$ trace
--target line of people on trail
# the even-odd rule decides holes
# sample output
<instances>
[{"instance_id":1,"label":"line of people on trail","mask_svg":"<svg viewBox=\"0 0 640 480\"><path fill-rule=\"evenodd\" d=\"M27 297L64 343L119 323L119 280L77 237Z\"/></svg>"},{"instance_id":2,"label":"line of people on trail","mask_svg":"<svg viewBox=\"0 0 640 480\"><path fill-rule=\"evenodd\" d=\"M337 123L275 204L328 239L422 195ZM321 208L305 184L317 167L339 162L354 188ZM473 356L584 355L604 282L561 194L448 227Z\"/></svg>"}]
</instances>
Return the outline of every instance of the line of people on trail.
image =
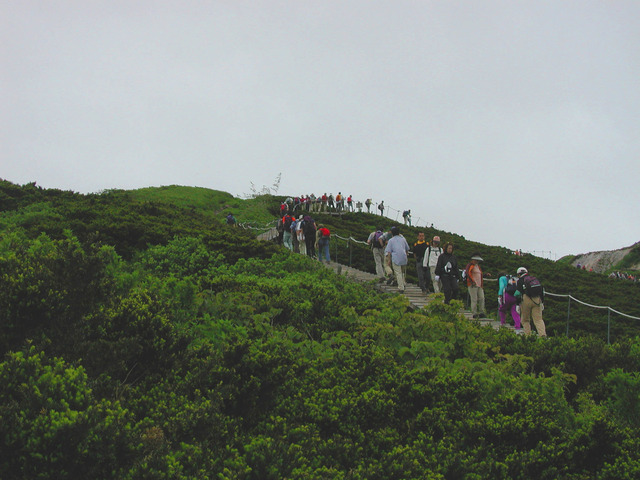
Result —
<instances>
[{"instance_id":1,"label":"line of people on trail","mask_svg":"<svg viewBox=\"0 0 640 480\"><path fill-rule=\"evenodd\" d=\"M354 212L356 208L360 212L362 211L363 203L354 201L352 195L345 196L340 191L335 197L331 192L328 196L326 193L317 197L313 194L293 197L289 197L280 205L281 216L290 213L303 211L308 212Z\"/></svg>"},{"instance_id":2,"label":"line of people on trail","mask_svg":"<svg viewBox=\"0 0 640 480\"><path fill-rule=\"evenodd\" d=\"M291 214L287 213L279 220L276 228L278 232L278 241L288 249L296 253L300 253L315 258L322 262L330 263L330 253L329 249L331 234L328 228L322 224L317 224L311 216L300 214L297 218Z\"/></svg>"},{"instance_id":3,"label":"line of people on trail","mask_svg":"<svg viewBox=\"0 0 640 480\"><path fill-rule=\"evenodd\" d=\"M616 271L618 272L613 272L609 274L609 278L627 280L634 282L638 282L638 277L634 275L624 272Z\"/></svg>"},{"instance_id":4,"label":"line of people on trail","mask_svg":"<svg viewBox=\"0 0 640 480\"><path fill-rule=\"evenodd\" d=\"M360 201L355 201L352 195L345 196L340 192L335 196L331 193L327 195L327 193L317 197L313 194L293 197L288 197L280 206L280 215L281 217L288 213L303 212L346 212L363 212L363 206L367 208L367 213L372 213L371 209L374 204L372 198L367 198L364 203ZM411 226L411 210L406 210L402 212L404 224ZM378 214L383 216L386 208L382 199L377 205Z\"/></svg>"},{"instance_id":5,"label":"line of people on trail","mask_svg":"<svg viewBox=\"0 0 640 480\"><path fill-rule=\"evenodd\" d=\"M470 308L474 318L485 317L485 304L484 277L492 275L483 273L480 263L484 260L477 252L473 254L469 262L463 270L459 269L453 243L449 242L440 248L440 237L435 235L430 243L426 241L424 232L419 232L418 237L411 250L406 240L400 233L399 227L395 226L386 232L380 227L370 234L367 241L372 250L377 276L389 285L397 285L400 292L404 292L406 285L405 277L409 254L413 253L419 286L424 294L429 294L431 290L435 293L443 292L446 305L459 296L459 280L466 282L471 304ZM502 272L499 276L498 297L500 324L505 326L507 313L512 316L516 333L530 335L532 320L539 336L546 337L546 329L542 316L544 296L544 289L537 278L529 274L525 267L519 267L515 276Z\"/></svg>"}]
</instances>

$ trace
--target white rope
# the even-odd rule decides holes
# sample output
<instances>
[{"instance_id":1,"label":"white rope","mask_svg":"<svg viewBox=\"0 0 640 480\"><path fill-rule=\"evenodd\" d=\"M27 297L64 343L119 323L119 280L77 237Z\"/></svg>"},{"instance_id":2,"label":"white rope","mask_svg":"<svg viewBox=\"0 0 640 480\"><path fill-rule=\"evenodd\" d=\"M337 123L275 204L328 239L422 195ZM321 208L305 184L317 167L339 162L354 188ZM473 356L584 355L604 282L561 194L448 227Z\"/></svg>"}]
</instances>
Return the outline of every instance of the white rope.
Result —
<instances>
[{"instance_id":1,"label":"white rope","mask_svg":"<svg viewBox=\"0 0 640 480\"><path fill-rule=\"evenodd\" d=\"M636 320L640 320L640 317L637 317L620 312L608 306L600 306L589 304L585 302L581 301L570 295L566 295L556 294L549 292L545 292L545 296L549 295L549 296L561 298L568 298L582 305L593 308L600 309L607 309L619 315L632 319Z\"/></svg>"}]
</instances>

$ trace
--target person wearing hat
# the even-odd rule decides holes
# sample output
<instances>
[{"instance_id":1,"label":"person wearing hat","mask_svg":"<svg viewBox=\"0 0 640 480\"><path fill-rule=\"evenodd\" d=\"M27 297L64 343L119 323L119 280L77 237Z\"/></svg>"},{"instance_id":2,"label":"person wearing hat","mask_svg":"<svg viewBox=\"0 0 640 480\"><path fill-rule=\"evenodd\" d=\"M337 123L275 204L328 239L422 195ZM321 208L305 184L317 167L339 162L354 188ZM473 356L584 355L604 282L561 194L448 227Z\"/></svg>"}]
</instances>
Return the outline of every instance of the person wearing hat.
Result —
<instances>
[{"instance_id":1,"label":"person wearing hat","mask_svg":"<svg viewBox=\"0 0 640 480\"><path fill-rule=\"evenodd\" d=\"M428 245L423 258L423 265L426 269L427 277L426 284L428 289L429 282L432 282L434 293L439 293L441 289L441 283L440 279L436 274L436 268L438 261L438 257L444 252L440 246L440 236L434 236L430 245Z\"/></svg>"},{"instance_id":2,"label":"person wearing hat","mask_svg":"<svg viewBox=\"0 0 640 480\"><path fill-rule=\"evenodd\" d=\"M483 274L479 263L483 261L481 256L476 252L471 258L471 261L467 273L467 285L471 303L471 311L473 315L473 318L479 318L485 315L485 298L483 286Z\"/></svg>"},{"instance_id":3,"label":"person wearing hat","mask_svg":"<svg viewBox=\"0 0 640 480\"><path fill-rule=\"evenodd\" d=\"M544 289L536 277L529 274L527 268L520 266L517 270L518 281L515 296L520 300L521 318L521 324L525 335L530 335L532 331L531 322L535 325L539 337L546 337L546 327L542 317L542 313L544 309Z\"/></svg>"}]
</instances>

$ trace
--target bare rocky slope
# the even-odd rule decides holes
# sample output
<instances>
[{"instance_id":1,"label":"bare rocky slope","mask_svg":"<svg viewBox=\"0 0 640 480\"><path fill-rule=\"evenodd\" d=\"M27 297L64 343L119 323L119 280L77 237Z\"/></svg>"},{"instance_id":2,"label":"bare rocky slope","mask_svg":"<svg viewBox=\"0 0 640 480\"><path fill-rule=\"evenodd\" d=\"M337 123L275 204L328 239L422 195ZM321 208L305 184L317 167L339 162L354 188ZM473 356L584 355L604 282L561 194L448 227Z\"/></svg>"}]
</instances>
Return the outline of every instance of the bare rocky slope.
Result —
<instances>
[{"instance_id":1,"label":"bare rocky slope","mask_svg":"<svg viewBox=\"0 0 640 480\"><path fill-rule=\"evenodd\" d=\"M631 255L634 251L640 249L640 241L632 246L616 250L592 252L589 253L576 255L571 262L571 265L576 266L578 265L585 266L587 270L592 270L599 273L603 273L618 265L627 257ZM630 263L626 262L623 270L640 270L640 264L637 260Z\"/></svg>"}]
</instances>

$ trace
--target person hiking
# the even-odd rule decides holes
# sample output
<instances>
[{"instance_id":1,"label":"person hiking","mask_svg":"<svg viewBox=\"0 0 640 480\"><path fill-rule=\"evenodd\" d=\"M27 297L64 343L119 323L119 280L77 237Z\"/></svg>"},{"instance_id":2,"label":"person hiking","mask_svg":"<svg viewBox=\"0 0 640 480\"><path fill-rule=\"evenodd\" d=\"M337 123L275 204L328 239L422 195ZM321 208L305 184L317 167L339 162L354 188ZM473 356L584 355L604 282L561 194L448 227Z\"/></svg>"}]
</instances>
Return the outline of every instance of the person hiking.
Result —
<instances>
[{"instance_id":1,"label":"person hiking","mask_svg":"<svg viewBox=\"0 0 640 480\"><path fill-rule=\"evenodd\" d=\"M405 271L408 260L408 253L410 250L409 246L405 238L400 233L400 228L394 225L391 229L392 237L388 242L385 248L385 254L390 258L394 276L395 276L397 283L399 292L404 294L405 288Z\"/></svg>"},{"instance_id":2,"label":"person hiking","mask_svg":"<svg viewBox=\"0 0 640 480\"><path fill-rule=\"evenodd\" d=\"M540 337L546 337L546 328L542 317L542 313L544 309L544 289L537 278L529 274L528 270L524 266L517 269L518 280L516 286L516 297L521 299L520 306L521 323L524 330L525 335L531 335L531 322L532 320Z\"/></svg>"},{"instance_id":3,"label":"person hiking","mask_svg":"<svg viewBox=\"0 0 640 480\"><path fill-rule=\"evenodd\" d=\"M371 246L373 256L376 270L376 275L381 279L385 279L384 260L384 250L385 246L383 238L384 234L382 227L377 227L376 231L372 232L369 236L367 240L367 244Z\"/></svg>"},{"instance_id":4,"label":"person hiking","mask_svg":"<svg viewBox=\"0 0 640 480\"><path fill-rule=\"evenodd\" d=\"M384 209L385 209L384 205L384 201L381 201L379 205L378 206L379 211L381 216L384 215Z\"/></svg>"},{"instance_id":5,"label":"person hiking","mask_svg":"<svg viewBox=\"0 0 640 480\"><path fill-rule=\"evenodd\" d=\"M427 248L425 252L423 264L424 267L428 267L425 273L428 275L427 280L427 289L429 283L432 283L434 293L439 293L441 289L441 282L438 275L436 275L436 269L438 258L443 252L442 248L440 246L440 236L434 236L431 243Z\"/></svg>"},{"instance_id":6,"label":"person hiking","mask_svg":"<svg viewBox=\"0 0 640 480\"><path fill-rule=\"evenodd\" d=\"M304 215L300 215L296 223L295 236L298 242L299 253L306 255L306 242L304 232Z\"/></svg>"},{"instance_id":7,"label":"person hiking","mask_svg":"<svg viewBox=\"0 0 640 480\"><path fill-rule=\"evenodd\" d=\"M475 319L485 316L485 300L483 278L483 273L481 269L480 264L483 260L481 256L476 252L471 258L470 264L467 269L466 281L471 302L471 313Z\"/></svg>"},{"instance_id":8,"label":"person hiking","mask_svg":"<svg viewBox=\"0 0 640 480\"><path fill-rule=\"evenodd\" d=\"M330 255L329 248L330 236L330 232L328 228L321 224L318 227L316 234L316 246L318 250L318 259L322 264L323 260L323 256L327 264L330 264Z\"/></svg>"},{"instance_id":9,"label":"person hiking","mask_svg":"<svg viewBox=\"0 0 640 480\"><path fill-rule=\"evenodd\" d=\"M516 333L521 334L522 332L520 315L518 311L518 302L515 296L515 294L517 287L517 277L509 275L505 272L502 272L499 276L499 282L498 297L500 324L503 327L506 323L506 316L509 311L513 320Z\"/></svg>"},{"instance_id":10,"label":"person hiking","mask_svg":"<svg viewBox=\"0 0 640 480\"><path fill-rule=\"evenodd\" d=\"M417 241L413 245L412 251L415 259L415 266L418 279L418 284L424 294L428 293L427 282L427 273L428 267L423 266L425 253L428 247L428 244L425 239L425 233L419 231Z\"/></svg>"},{"instance_id":11,"label":"person hiking","mask_svg":"<svg viewBox=\"0 0 640 480\"><path fill-rule=\"evenodd\" d=\"M238 225L237 224L237 222L233 214L231 213L229 213L226 217L226 221L227 225L234 226Z\"/></svg>"},{"instance_id":12,"label":"person hiking","mask_svg":"<svg viewBox=\"0 0 640 480\"><path fill-rule=\"evenodd\" d=\"M411 210L404 210L402 214L404 222L404 225L407 225L411 226Z\"/></svg>"},{"instance_id":13,"label":"person hiking","mask_svg":"<svg viewBox=\"0 0 640 480\"><path fill-rule=\"evenodd\" d=\"M309 257L316 258L316 251L315 247L316 239L316 233L317 229L316 224L313 218L306 214L303 218L303 224L302 228L306 245L306 252Z\"/></svg>"},{"instance_id":14,"label":"person hiking","mask_svg":"<svg viewBox=\"0 0 640 480\"><path fill-rule=\"evenodd\" d=\"M371 213L370 210L370 208L373 202L371 198L367 198L365 202L365 206L367 207L367 213Z\"/></svg>"},{"instance_id":15,"label":"person hiking","mask_svg":"<svg viewBox=\"0 0 640 480\"><path fill-rule=\"evenodd\" d=\"M442 283L445 299L445 304L449 304L452 299L457 299L459 290L458 284L459 272L457 259L453 253L454 249L453 243L449 242L444 246L444 252L439 256L435 271L436 275L439 276Z\"/></svg>"},{"instance_id":16,"label":"person hiking","mask_svg":"<svg viewBox=\"0 0 640 480\"><path fill-rule=\"evenodd\" d=\"M293 251L293 246L291 230L291 225L295 219L294 217L287 213L282 219L283 233L283 243L285 247L292 251Z\"/></svg>"}]
</instances>

